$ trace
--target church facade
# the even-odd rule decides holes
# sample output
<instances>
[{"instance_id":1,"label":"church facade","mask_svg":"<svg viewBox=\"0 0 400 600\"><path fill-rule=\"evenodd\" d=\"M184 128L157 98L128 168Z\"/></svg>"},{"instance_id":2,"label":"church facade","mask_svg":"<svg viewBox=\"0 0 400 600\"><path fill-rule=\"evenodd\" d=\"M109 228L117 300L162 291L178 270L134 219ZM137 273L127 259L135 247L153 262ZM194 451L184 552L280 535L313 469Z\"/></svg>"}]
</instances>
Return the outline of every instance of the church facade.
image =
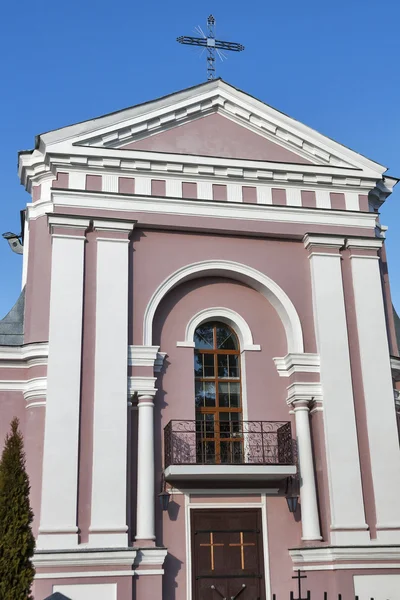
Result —
<instances>
[{"instance_id":1,"label":"church facade","mask_svg":"<svg viewBox=\"0 0 400 600\"><path fill-rule=\"evenodd\" d=\"M312 598L341 594L346 598L396 600L400 586L400 454L395 397L400 364L385 252L385 227L379 223L379 209L398 181L384 175L386 168L322 135L222 81L217 79L154 101L37 136L35 149L19 155L19 176L32 198L26 209L23 261L23 292L16 306L0 324L0 432L2 441L14 416L18 416L24 436L36 538L34 598L42 600L57 591L71 600L217 600L223 598L286 600L297 587L293 577L300 568Z\"/></svg>"}]
</instances>

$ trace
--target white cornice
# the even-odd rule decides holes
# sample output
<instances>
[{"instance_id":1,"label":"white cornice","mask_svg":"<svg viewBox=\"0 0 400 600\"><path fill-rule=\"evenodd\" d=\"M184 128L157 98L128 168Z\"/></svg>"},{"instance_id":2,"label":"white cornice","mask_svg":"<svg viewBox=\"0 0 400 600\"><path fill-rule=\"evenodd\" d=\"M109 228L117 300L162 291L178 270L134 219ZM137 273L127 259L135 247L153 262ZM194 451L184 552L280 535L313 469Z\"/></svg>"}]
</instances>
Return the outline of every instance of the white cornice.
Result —
<instances>
[{"instance_id":1,"label":"white cornice","mask_svg":"<svg viewBox=\"0 0 400 600\"><path fill-rule=\"evenodd\" d=\"M137 550L99 551L87 551L83 548L78 552L45 552L35 553L33 560L34 568L63 567L70 567L115 566L132 566L135 562L137 554Z\"/></svg>"},{"instance_id":2,"label":"white cornice","mask_svg":"<svg viewBox=\"0 0 400 600\"><path fill-rule=\"evenodd\" d=\"M357 568L359 567L351 563L357 561L366 564L361 568L375 568L369 563L365 563L365 561L377 561L381 562L380 568L387 568L394 565L390 565L384 564L384 561L397 561L396 567L400 567L400 546L377 546L372 543L368 546L362 547L337 547L301 548L289 550L295 569L300 568L309 564L319 564L324 563L332 565L336 561L341 561L342 564L335 564L335 569L344 568ZM348 565L343 564L345 560L350 562Z\"/></svg>"},{"instance_id":3,"label":"white cornice","mask_svg":"<svg viewBox=\"0 0 400 600\"><path fill-rule=\"evenodd\" d=\"M379 238L346 238L346 247L351 249L353 248L367 250L379 250L383 245L383 239Z\"/></svg>"},{"instance_id":4,"label":"white cornice","mask_svg":"<svg viewBox=\"0 0 400 600\"><path fill-rule=\"evenodd\" d=\"M48 347L48 342L44 343L35 343L23 346L9 347L11 346L0 346L0 367L4 367L23 368L36 366L47 365L49 348Z\"/></svg>"},{"instance_id":5,"label":"white cornice","mask_svg":"<svg viewBox=\"0 0 400 600\"><path fill-rule=\"evenodd\" d=\"M155 363L158 355L159 346L150 346L130 345L128 348L128 365L136 367L150 367L154 368Z\"/></svg>"},{"instance_id":6,"label":"white cornice","mask_svg":"<svg viewBox=\"0 0 400 600\"><path fill-rule=\"evenodd\" d=\"M273 358L279 375L282 377L289 377L293 374L298 372L305 373L320 373L320 358L318 354L311 354L307 353L301 354L290 353L283 357L277 357Z\"/></svg>"},{"instance_id":7,"label":"white cornice","mask_svg":"<svg viewBox=\"0 0 400 600\"><path fill-rule=\"evenodd\" d=\"M191 115L196 116L218 109L223 110L232 117L250 125L267 134L273 134L277 142L287 145L295 152L305 152L317 159L329 162L336 161L360 166L364 169L369 169L380 175L386 170L383 166L362 156L256 99L221 81L214 81L198 87L178 92L170 96L156 100L109 115L40 135L41 146L48 146L68 142L70 146L75 143L91 143L91 139L105 136L102 143L113 143L119 138L120 143L126 143L130 136L140 132L141 128L151 132L173 120L179 122Z\"/></svg>"},{"instance_id":8,"label":"white cornice","mask_svg":"<svg viewBox=\"0 0 400 600\"><path fill-rule=\"evenodd\" d=\"M110 210L120 211L122 215L128 212L137 212L177 215L275 222L329 225L344 227L358 227L374 231L375 227L376 215L372 213L314 209L305 209L301 207L225 202L220 202L201 200L190 200L178 198L156 197L140 195L122 196L115 194L78 191L52 191L53 202L58 205L80 208Z\"/></svg>"}]
</instances>

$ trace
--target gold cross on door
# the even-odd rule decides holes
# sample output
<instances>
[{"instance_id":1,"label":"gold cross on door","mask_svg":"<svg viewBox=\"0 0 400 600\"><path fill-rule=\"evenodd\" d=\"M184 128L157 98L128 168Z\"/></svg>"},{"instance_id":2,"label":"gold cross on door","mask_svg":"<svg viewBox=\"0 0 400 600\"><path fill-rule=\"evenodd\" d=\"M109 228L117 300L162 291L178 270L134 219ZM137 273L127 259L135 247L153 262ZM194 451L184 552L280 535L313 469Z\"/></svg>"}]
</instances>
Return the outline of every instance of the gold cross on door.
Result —
<instances>
[{"instance_id":1,"label":"gold cross on door","mask_svg":"<svg viewBox=\"0 0 400 600\"><path fill-rule=\"evenodd\" d=\"M255 546L255 543L244 543L244 533L240 531L240 543L230 543L229 546L232 547L240 547L241 555L241 567L243 571L245 567L244 551L245 546Z\"/></svg>"},{"instance_id":2,"label":"gold cross on door","mask_svg":"<svg viewBox=\"0 0 400 600\"><path fill-rule=\"evenodd\" d=\"M221 547L225 545L222 543L214 543L213 532L211 532L210 535L210 543L208 544L200 544L200 546L209 547L210 547L211 566L211 570L214 571L215 567L214 558L214 548L217 547Z\"/></svg>"}]
</instances>

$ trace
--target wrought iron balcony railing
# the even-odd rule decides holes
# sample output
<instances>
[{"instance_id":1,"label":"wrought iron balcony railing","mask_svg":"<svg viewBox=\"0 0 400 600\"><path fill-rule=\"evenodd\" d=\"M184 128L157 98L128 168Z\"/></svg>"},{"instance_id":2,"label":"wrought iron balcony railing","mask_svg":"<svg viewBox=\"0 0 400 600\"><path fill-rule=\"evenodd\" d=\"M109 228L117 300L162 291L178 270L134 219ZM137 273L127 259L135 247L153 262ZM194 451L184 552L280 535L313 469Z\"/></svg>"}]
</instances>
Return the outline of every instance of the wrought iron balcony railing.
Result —
<instances>
[{"instance_id":1,"label":"wrought iron balcony railing","mask_svg":"<svg viewBox=\"0 0 400 600\"><path fill-rule=\"evenodd\" d=\"M164 430L165 468L174 465L215 465L219 464L244 465L294 465L293 444L290 422L278 421L181 421L173 420L168 423Z\"/></svg>"}]
</instances>

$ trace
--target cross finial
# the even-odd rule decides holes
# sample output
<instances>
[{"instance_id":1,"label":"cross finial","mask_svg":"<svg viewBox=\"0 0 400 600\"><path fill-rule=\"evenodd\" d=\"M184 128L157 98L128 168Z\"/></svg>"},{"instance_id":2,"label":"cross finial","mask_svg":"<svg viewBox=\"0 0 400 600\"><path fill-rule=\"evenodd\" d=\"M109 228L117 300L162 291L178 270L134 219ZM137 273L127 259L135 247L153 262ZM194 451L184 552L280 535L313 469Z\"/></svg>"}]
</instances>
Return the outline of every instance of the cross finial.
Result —
<instances>
[{"instance_id":1,"label":"cross finial","mask_svg":"<svg viewBox=\"0 0 400 600\"><path fill-rule=\"evenodd\" d=\"M196 27L196 31L203 37L182 36L178 37L177 41L182 44L202 47L203 51L207 49L207 79L212 81L215 77L215 54L217 53L221 60L227 57L221 52L224 50L239 52L245 49L243 45L235 42L230 42L219 40L215 38L215 18L213 15L209 15L207 22L207 36L203 31L200 26Z\"/></svg>"}]
</instances>

